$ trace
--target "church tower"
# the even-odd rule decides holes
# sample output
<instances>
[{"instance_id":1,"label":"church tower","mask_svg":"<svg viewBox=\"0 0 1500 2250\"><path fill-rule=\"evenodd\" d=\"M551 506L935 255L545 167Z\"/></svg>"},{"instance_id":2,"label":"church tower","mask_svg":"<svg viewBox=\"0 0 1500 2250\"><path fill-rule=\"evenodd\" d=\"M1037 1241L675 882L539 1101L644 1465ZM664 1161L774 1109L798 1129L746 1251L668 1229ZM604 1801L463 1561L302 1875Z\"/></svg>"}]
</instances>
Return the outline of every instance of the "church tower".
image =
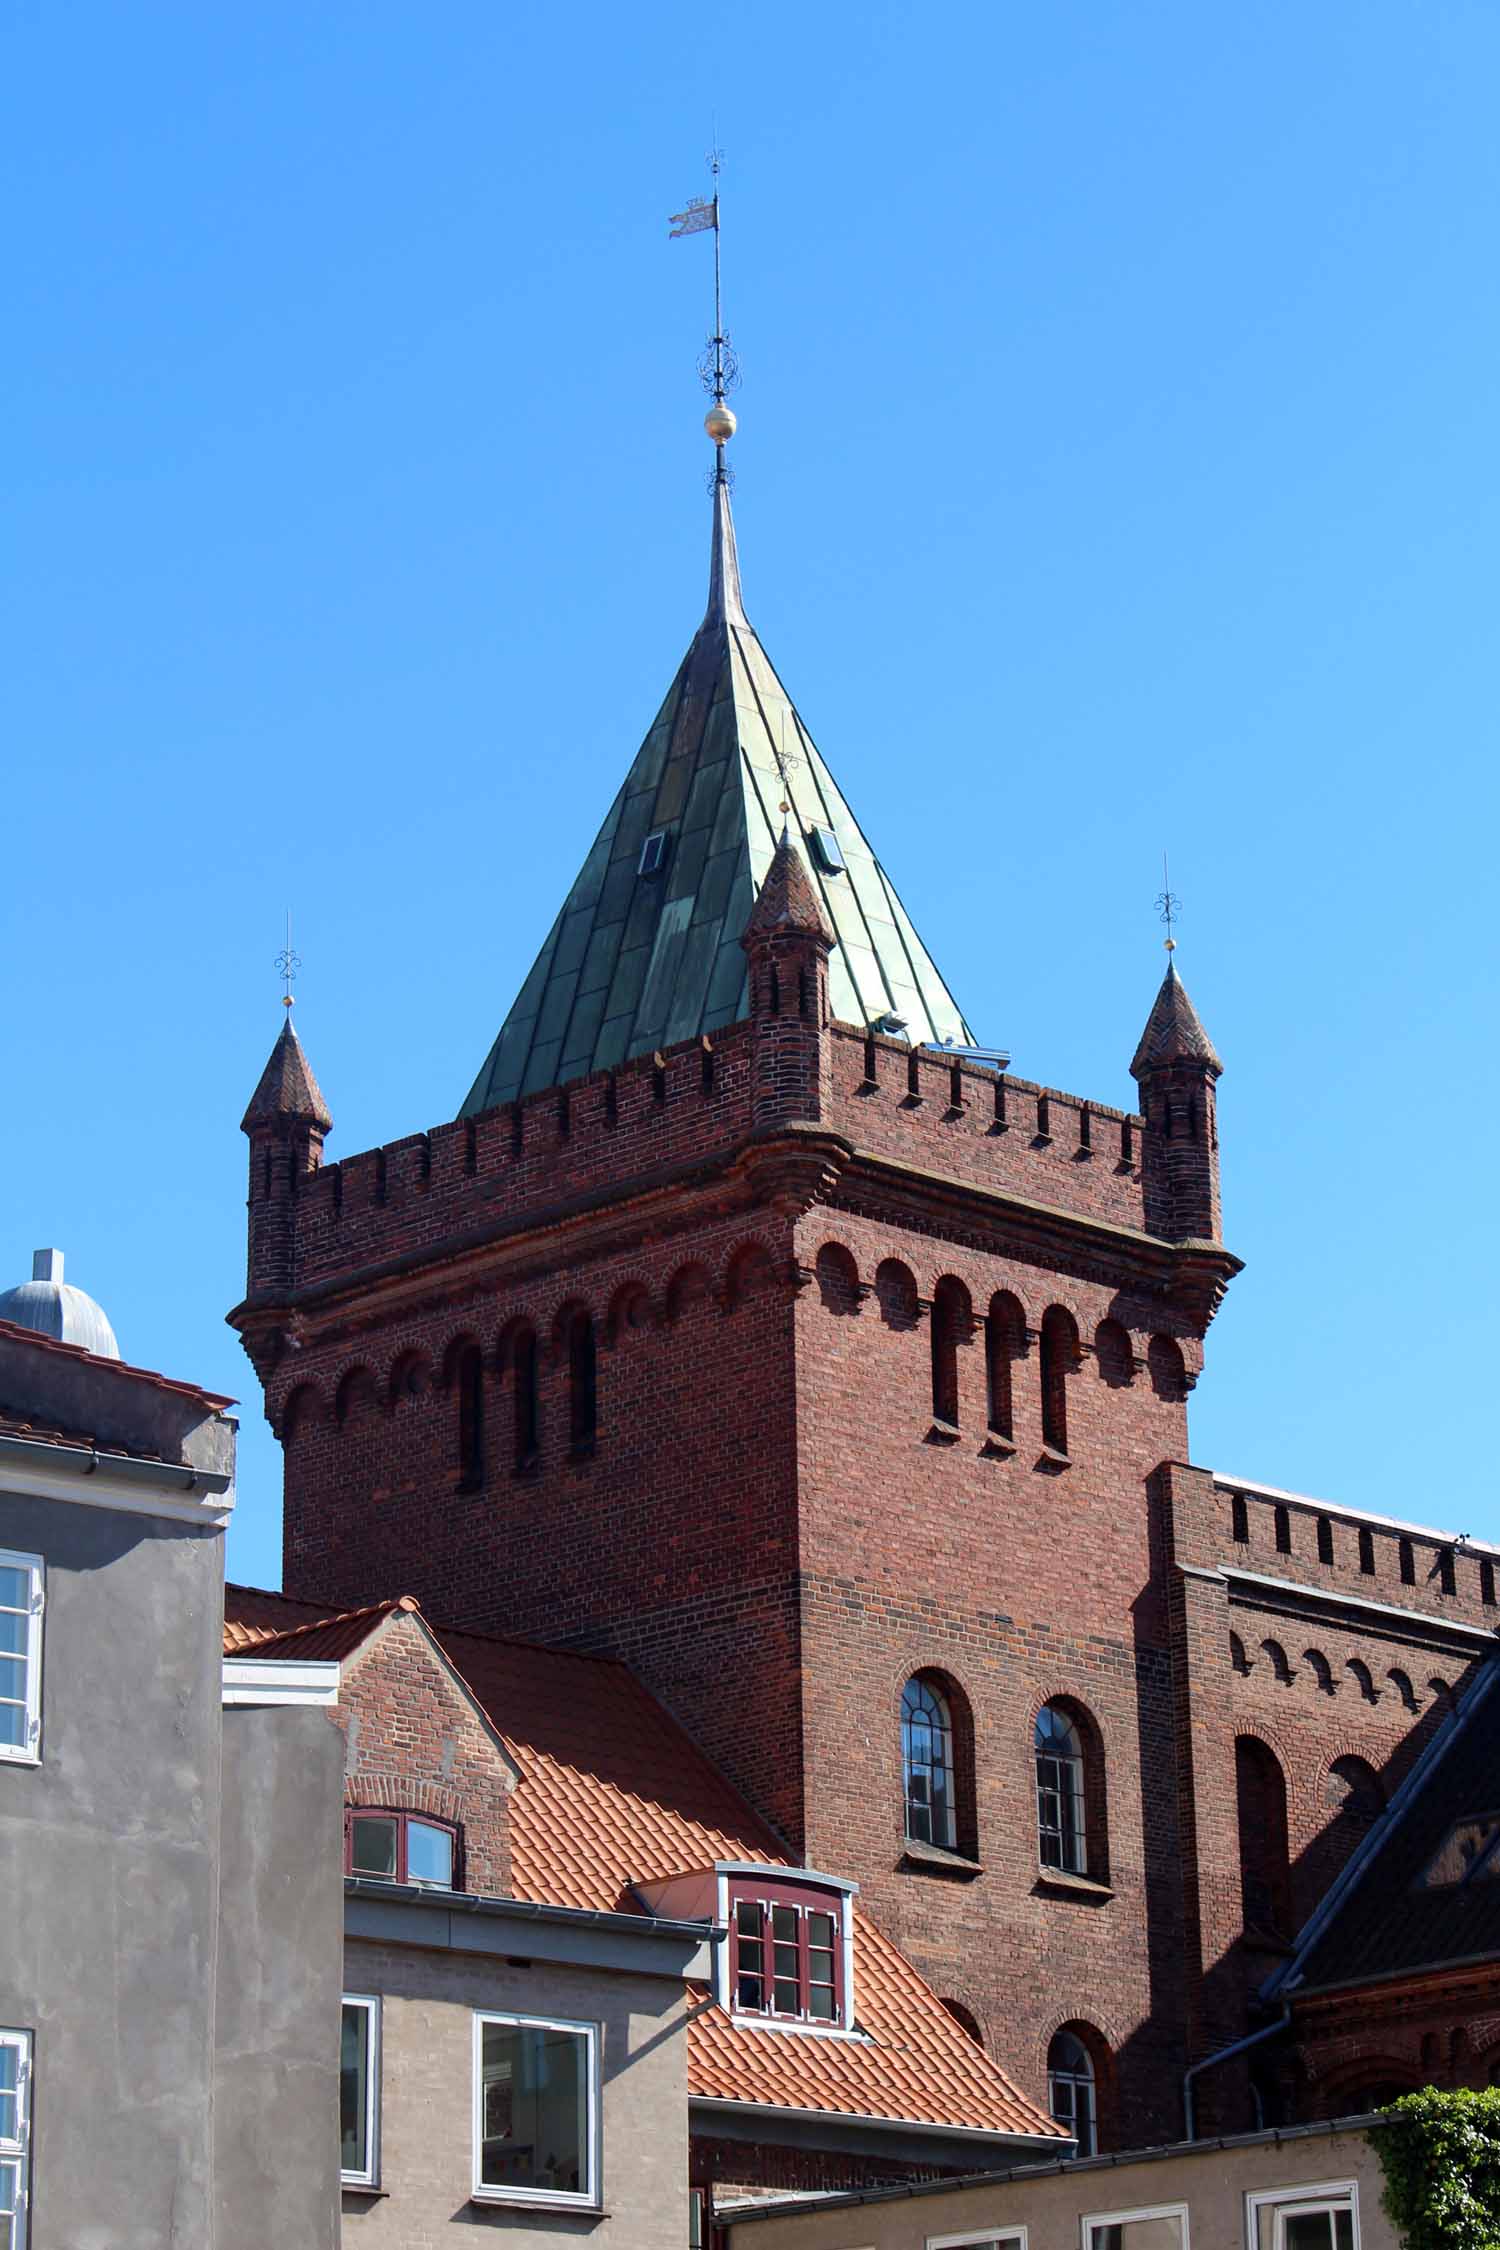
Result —
<instances>
[{"instance_id":1,"label":"church tower","mask_svg":"<svg viewBox=\"0 0 1500 2250\"><path fill-rule=\"evenodd\" d=\"M346 1605L409 1591L442 1620L624 1657L799 1853L857 1877L877 1918L1034 2091L1059 2026L1088 2018L1097 2033L1100 2095L1129 2139L1173 2130L1161 2096L1187 2055L1174 1711L1160 1467L1187 1459L1186 1406L1208 1324L1238 1261L1220 1244L1214 1092L1221 1065L1170 973L1135 1056L1140 1111L1014 1078L981 1060L951 990L747 618L719 436L706 615L456 1120L381 1149L320 1163L328 1112L288 1027L251 1105L251 1264L239 1327L285 1450L285 1588ZM1053 1834L1038 1847L1036 1810L1041 1739L1055 1747ZM913 1763L915 1713L939 1763Z\"/></svg>"}]
</instances>

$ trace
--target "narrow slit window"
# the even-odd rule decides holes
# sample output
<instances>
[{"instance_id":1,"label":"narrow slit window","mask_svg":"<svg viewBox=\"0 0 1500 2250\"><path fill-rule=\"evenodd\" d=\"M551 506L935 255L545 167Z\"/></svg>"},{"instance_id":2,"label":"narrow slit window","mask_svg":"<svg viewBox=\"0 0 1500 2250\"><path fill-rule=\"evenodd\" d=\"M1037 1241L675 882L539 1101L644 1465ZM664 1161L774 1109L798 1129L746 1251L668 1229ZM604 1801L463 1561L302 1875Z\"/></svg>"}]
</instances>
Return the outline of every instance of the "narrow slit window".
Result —
<instances>
[{"instance_id":1,"label":"narrow slit window","mask_svg":"<svg viewBox=\"0 0 1500 2250\"><path fill-rule=\"evenodd\" d=\"M645 879L657 879L663 874L669 854L670 834L668 830L658 830L647 835L642 845L638 866L638 874Z\"/></svg>"},{"instance_id":2,"label":"narrow slit window","mask_svg":"<svg viewBox=\"0 0 1500 2250\"><path fill-rule=\"evenodd\" d=\"M535 1334L528 1327L516 1337L513 1352L513 1457L515 1469L524 1470L534 1465L539 1451L539 1357Z\"/></svg>"},{"instance_id":3,"label":"narrow slit window","mask_svg":"<svg viewBox=\"0 0 1500 2250\"><path fill-rule=\"evenodd\" d=\"M597 1355L593 1322L587 1313L579 1313L570 1324L568 1340L570 1445L574 1459L588 1457L594 1450L597 1433Z\"/></svg>"}]
</instances>

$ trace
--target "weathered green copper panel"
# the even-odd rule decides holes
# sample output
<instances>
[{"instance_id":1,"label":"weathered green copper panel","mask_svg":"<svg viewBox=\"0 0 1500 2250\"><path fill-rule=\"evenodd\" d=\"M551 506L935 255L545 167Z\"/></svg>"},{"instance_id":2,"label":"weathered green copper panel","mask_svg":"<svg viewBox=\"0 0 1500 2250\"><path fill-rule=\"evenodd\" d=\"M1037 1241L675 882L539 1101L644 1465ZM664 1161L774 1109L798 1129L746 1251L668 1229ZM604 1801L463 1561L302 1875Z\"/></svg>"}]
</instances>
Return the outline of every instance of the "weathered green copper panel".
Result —
<instances>
[{"instance_id":1,"label":"weathered green copper panel","mask_svg":"<svg viewBox=\"0 0 1500 2250\"><path fill-rule=\"evenodd\" d=\"M830 963L830 1000L835 1016L860 1023L895 1008L916 1040L970 1039L964 1021L744 614L727 495L716 490L709 610L464 1106L465 1115L738 1019L747 1005L746 965L739 940L784 820L804 842L804 858L837 942ZM829 827L838 839L846 872L827 876L805 841L814 825ZM638 873L643 840L658 827L669 830L668 862L654 879Z\"/></svg>"}]
</instances>

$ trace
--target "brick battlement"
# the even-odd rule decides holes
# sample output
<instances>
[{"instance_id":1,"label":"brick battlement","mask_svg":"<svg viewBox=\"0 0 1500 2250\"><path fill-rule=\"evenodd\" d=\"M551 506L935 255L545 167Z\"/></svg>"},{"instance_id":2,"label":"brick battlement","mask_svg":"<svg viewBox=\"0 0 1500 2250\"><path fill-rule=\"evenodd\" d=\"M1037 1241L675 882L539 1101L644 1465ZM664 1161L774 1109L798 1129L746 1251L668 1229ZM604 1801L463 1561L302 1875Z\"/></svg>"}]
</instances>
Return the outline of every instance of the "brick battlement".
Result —
<instances>
[{"instance_id":1,"label":"brick battlement","mask_svg":"<svg viewBox=\"0 0 1500 2250\"><path fill-rule=\"evenodd\" d=\"M1143 1230L1148 1227L1146 1188L1152 1133L1140 1116L889 1039L868 1036L855 1027L835 1022L832 1033L833 1127L863 1151L924 1170L939 1171L992 1192L1011 1193L1088 1217Z\"/></svg>"},{"instance_id":2,"label":"brick battlement","mask_svg":"<svg viewBox=\"0 0 1500 2250\"><path fill-rule=\"evenodd\" d=\"M265 1220L289 1232L289 1292L296 1297L384 1265L446 1250L467 1238L554 1221L561 1212L654 1182L666 1185L698 1165L725 1160L756 1131L756 1056L768 1026L752 1018L602 1073L309 1170L280 1175L251 1159L251 1239ZM1165 1180L1160 1131L1141 1116L830 1021L821 1036L829 1090L823 1126L865 1155L1136 1231L1168 1233L1160 1185ZM272 1284L252 1294L251 1302L288 1293Z\"/></svg>"},{"instance_id":3,"label":"brick battlement","mask_svg":"<svg viewBox=\"0 0 1500 2250\"><path fill-rule=\"evenodd\" d=\"M1217 1568L1271 1578L1313 1590L1417 1612L1436 1621L1500 1631L1497 1583L1500 1572L1500 1548L1459 1546L1456 1536L1434 1528L1410 1527L1313 1499L1215 1477L1213 1486L1214 1520L1209 1532L1209 1553L1193 1557Z\"/></svg>"},{"instance_id":4,"label":"brick battlement","mask_svg":"<svg viewBox=\"0 0 1500 2250\"><path fill-rule=\"evenodd\" d=\"M328 1164L298 1178L292 1214L293 1270L297 1294L393 1259L416 1257L468 1235L555 1214L559 1207L605 1194L629 1180L671 1174L737 1144L749 1131L750 1024L732 1025L712 1041L693 1040L592 1077ZM255 1228L262 1187L252 1161L251 1229Z\"/></svg>"}]
</instances>

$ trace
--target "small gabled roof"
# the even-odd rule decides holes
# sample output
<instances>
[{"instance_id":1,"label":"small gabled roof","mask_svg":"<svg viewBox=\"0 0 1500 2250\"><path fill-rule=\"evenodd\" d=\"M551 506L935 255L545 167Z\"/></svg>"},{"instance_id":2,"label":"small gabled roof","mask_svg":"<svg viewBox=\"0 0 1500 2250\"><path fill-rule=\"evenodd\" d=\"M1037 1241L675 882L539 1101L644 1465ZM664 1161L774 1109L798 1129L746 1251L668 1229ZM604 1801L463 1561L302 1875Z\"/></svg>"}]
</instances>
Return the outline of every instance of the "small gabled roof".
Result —
<instances>
[{"instance_id":1,"label":"small gabled roof","mask_svg":"<svg viewBox=\"0 0 1500 2250\"><path fill-rule=\"evenodd\" d=\"M628 1669L616 1661L434 1626L426 1628L497 1735L519 1776L506 1804L515 1895L558 1907L641 1912L636 1885L723 1860L794 1866L778 1838ZM688 2027L688 2084L694 2098L1055 2142L1062 2130L1032 2105L950 2016L937 1996L875 1924L855 1910L856 2002L862 2039L842 2040L758 2027L707 2001L695 2008ZM393 1610L418 1607L409 1597L340 1613L245 1587L226 1588L226 1646L268 1655L352 1654Z\"/></svg>"},{"instance_id":2,"label":"small gabled roof","mask_svg":"<svg viewBox=\"0 0 1500 2250\"><path fill-rule=\"evenodd\" d=\"M862 1025L892 1012L905 1019L913 1042L973 1039L960 1011L745 614L727 485L715 481L708 610L575 882L461 1109L468 1115L724 1026L748 1014L747 966L740 942L785 825L798 844L816 827L833 832L846 872L804 871L835 941L828 974L832 1015ZM640 873L642 845L657 830L667 832L666 855L657 874Z\"/></svg>"},{"instance_id":3,"label":"small gabled roof","mask_svg":"<svg viewBox=\"0 0 1500 2250\"><path fill-rule=\"evenodd\" d=\"M1369 1838L1369 1850L1352 1861L1330 1895L1331 1911L1317 1919L1299 1952L1275 1980L1279 1997L1299 1999L1326 1989L1350 1987L1477 1962L1500 1963L1500 1660L1499 1656L1483 1663L1444 1729Z\"/></svg>"},{"instance_id":4,"label":"small gabled roof","mask_svg":"<svg viewBox=\"0 0 1500 2250\"><path fill-rule=\"evenodd\" d=\"M332 1121L314 1075L288 1014L242 1120L242 1130L248 1133L256 1126L287 1117L303 1119L325 1133L331 1130Z\"/></svg>"},{"instance_id":5,"label":"small gabled roof","mask_svg":"<svg viewBox=\"0 0 1500 2250\"><path fill-rule=\"evenodd\" d=\"M1183 1059L1200 1063L1217 1078L1224 1068L1171 961L1168 967L1129 1069L1137 1080L1151 1070Z\"/></svg>"}]
</instances>

